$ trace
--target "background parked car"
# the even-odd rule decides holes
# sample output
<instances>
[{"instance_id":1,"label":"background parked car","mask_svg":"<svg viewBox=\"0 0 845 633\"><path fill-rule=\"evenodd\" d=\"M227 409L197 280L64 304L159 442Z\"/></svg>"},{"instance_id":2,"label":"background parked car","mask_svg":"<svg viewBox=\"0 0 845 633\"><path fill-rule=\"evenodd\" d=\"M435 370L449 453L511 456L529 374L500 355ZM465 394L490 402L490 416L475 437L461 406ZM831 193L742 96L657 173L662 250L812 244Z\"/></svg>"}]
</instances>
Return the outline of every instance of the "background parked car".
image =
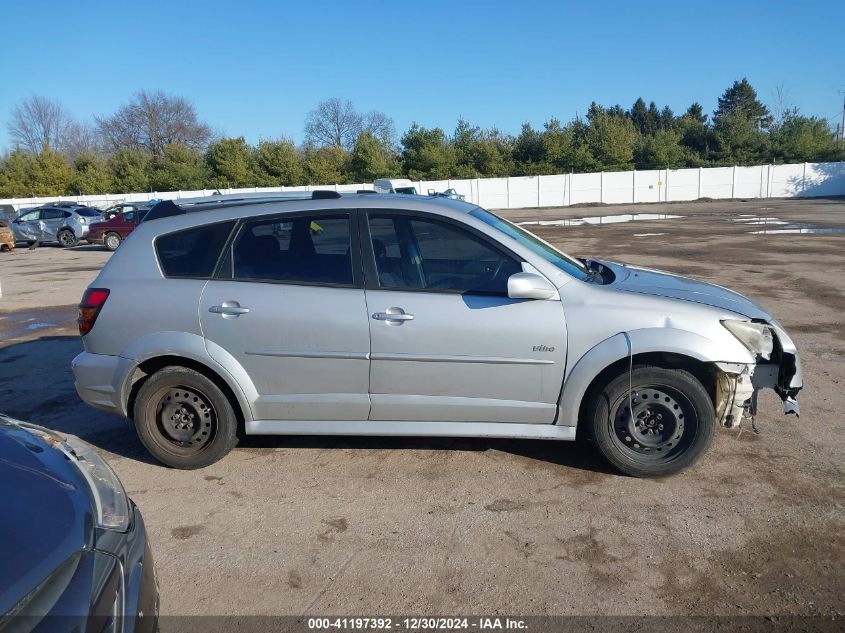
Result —
<instances>
[{"instance_id":1,"label":"background parked car","mask_svg":"<svg viewBox=\"0 0 845 633\"><path fill-rule=\"evenodd\" d=\"M115 206L125 207L125 210L105 220L90 225L87 237L88 242L94 244L102 244L110 251L116 250L120 244L135 228L142 220L150 209L150 205L132 204Z\"/></svg>"},{"instance_id":2,"label":"background parked car","mask_svg":"<svg viewBox=\"0 0 845 633\"><path fill-rule=\"evenodd\" d=\"M378 193L396 193L410 195L419 195L416 187L412 181L408 179L378 179L374 181L374 190Z\"/></svg>"},{"instance_id":3,"label":"background parked car","mask_svg":"<svg viewBox=\"0 0 845 633\"><path fill-rule=\"evenodd\" d=\"M26 242L31 245L37 242L57 242L64 247L76 246L79 241L86 238L91 224L102 220L102 214L98 209L66 203L60 205L44 206L23 211L13 220L11 226L16 240Z\"/></svg>"},{"instance_id":4,"label":"background parked car","mask_svg":"<svg viewBox=\"0 0 845 633\"><path fill-rule=\"evenodd\" d=\"M9 204L0 204L0 220L4 220L11 221L18 213L13 205Z\"/></svg>"},{"instance_id":5,"label":"background parked car","mask_svg":"<svg viewBox=\"0 0 845 633\"><path fill-rule=\"evenodd\" d=\"M3 220L0 220L0 251L12 251L15 247L15 242L14 235L7 222Z\"/></svg>"},{"instance_id":6,"label":"background parked car","mask_svg":"<svg viewBox=\"0 0 845 633\"><path fill-rule=\"evenodd\" d=\"M0 522L0 628L4 631L56 632L87 631L113 631L145 633L157 630L158 594L152 558L142 516L124 490L116 475L91 447L75 436L67 436L0 415L0 501L3 511Z\"/></svg>"},{"instance_id":7,"label":"background parked car","mask_svg":"<svg viewBox=\"0 0 845 633\"><path fill-rule=\"evenodd\" d=\"M105 220L109 220L119 215L127 212L144 208L147 209L152 206L152 202L125 202L110 206L103 211L102 214Z\"/></svg>"},{"instance_id":8,"label":"background parked car","mask_svg":"<svg viewBox=\"0 0 845 633\"><path fill-rule=\"evenodd\" d=\"M461 200L465 200L465 195L457 193L457 192L454 188L450 188L442 192L438 192L432 189L428 190L428 195L432 197L442 197L452 199Z\"/></svg>"}]
</instances>

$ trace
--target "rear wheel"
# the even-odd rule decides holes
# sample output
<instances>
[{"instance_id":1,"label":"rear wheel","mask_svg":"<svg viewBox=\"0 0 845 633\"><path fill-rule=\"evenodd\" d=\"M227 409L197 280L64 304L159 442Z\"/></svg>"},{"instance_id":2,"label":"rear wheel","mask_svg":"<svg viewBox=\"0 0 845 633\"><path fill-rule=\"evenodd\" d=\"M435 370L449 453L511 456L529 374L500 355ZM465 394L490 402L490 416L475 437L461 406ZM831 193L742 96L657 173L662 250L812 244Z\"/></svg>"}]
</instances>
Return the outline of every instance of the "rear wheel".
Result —
<instances>
[{"instance_id":1,"label":"rear wheel","mask_svg":"<svg viewBox=\"0 0 845 633\"><path fill-rule=\"evenodd\" d=\"M106 248L110 251L115 251L121 243L121 239L119 234L111 232L112 233L107 233L104 239L104 244Z\"/></svg>"},{"instance_id":2,"label":"rear wheel","mask_svg":"<svg viewBox=\"0 0 845 633\"><path fill-rule=\"evenodd\" d=\"M62 247L67 248L76 246L78 242L77 238L73 231L69 229L62 229L57 235L57 239Z\"/></svg>"},{"instance_id":3,"label":"rear wheel","mask_svg":"<svg viewBox=\"0 0 845 633\"><path fill-rule=\"evenodd\" d=\"M693 464L709 447L715 431L715 413L710 397L699 380L687 371L648 366L635 366L632 372L625 371L611 380L591 399L587 421L598 449L610 463L624 473L639 477L657 477L673 474Z\"/></svg>"},{"instance_id":4,"label":"rear wheel","mask_svg":"<svg viewBox=\"0 0 845 633\"><path fill-rule=\"evenodd\" d=\"M135 400L134 419L139 438L153 456L166 465L181 469L195 469L209 465L221 459L237 444L237 418L230 402L221 389L210 379L196 371L182 367L166 367L149 377L140 389Z\"/></svg>"}]
</instances>

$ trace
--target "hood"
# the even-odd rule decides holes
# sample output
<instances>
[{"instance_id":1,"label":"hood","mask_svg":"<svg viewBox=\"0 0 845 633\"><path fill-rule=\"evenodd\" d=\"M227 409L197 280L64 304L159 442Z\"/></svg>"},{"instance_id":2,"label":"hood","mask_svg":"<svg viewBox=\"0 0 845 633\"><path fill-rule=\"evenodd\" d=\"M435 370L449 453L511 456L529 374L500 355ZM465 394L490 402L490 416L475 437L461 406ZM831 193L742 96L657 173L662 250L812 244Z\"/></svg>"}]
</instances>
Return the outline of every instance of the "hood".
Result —
<instances>
[{"instance_id":1,"label":"hood","mask_svg":"<svg viewBox=\"0 0 845 633\"><path fill-rule=\"evenodd\" d=\"M610 286L624 291L690 301L735 312L749 318L771 321L773 317L758 304L747 297L723 287L667 272L628 265L601 261L611 269L617 277Z\"/></svg>"},{"instance_id":2,"label":"hood","mask_svg":"<svg viewBox=\"0 0 845 633\"><path fill-rule=\"evenodd\" d=\"M4 613L73 554L93 543L94 519L89 487L81 472L57 449L41 438L4 417L0 416L0 497L0 605L0 614Z\"/></svg>"}]
</instances>

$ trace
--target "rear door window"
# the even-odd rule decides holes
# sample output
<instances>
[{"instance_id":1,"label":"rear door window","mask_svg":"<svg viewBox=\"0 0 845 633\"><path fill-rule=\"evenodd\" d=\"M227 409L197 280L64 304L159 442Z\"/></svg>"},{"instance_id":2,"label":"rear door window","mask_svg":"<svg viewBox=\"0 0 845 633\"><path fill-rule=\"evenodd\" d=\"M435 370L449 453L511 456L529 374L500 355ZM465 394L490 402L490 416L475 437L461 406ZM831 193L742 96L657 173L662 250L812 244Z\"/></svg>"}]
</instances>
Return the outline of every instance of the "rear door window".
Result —
<instances>
[{"instance_id":1,"label":"rear door window","mask_svg":"<svg viewBox=\"0 0 845 633\"><path fill-rule=\"evenodd\" d=\"M41 213L41 220L50 220L63 219L65 216L65 212L61 209L50 208L46 209L43 209Z\"/></svg>"},{"instance_id":2,"label":"rear door window","mask_svg":"<svg viewBox=\"0 0 845 633\"><path fill-rule=\"evenodd\" d=\"M234 241L221 273L221 277L239 280L346 286L353 286L353 271L351 251L351 224L349 215L310 214L299 216L256 220L245 222Z\"/></svg>"},{"instance_id":3,"label":"rear door window","mask_svg":"<svg viewBox=\"0 0 845 633\"><path fill-rule=\"evenodd\" d=\"M193 278L210 278L213 274L224 246L235 224L234 220L195 227L160 236L155 241L155 249L164 275L168 277Z\"/></svg>"}]
</instances>

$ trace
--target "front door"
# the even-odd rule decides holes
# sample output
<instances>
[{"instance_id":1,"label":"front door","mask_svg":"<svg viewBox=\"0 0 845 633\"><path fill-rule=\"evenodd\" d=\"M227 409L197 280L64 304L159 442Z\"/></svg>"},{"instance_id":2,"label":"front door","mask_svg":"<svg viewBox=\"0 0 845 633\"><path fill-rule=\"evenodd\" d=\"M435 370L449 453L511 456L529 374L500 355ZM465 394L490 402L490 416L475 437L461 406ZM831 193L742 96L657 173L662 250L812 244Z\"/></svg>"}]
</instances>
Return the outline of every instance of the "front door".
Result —
<instances>
[{"instance_id":1,"label":"front door","mask_svg":"<svg viewBox=\"0 0 845 633\"><path fill-rule=\"evenodd\" d=\"M26 241L37 241L42 239L42 232L40 224L40 210L35 210L25 214L13 222L14 231L16 239Z\"/></svg>"},{"instance_id":2,"label":"front door","mask_svg":"<svg viewBox=\"0 0 845 633\"><path fill-rule=\"evenodd\" d=\"M507 277L523 269L519 258L462 223L416 213L369 211L363 239L367 273L367 305L370 318L371 348L371 420L542 423L554 422L566 361L566 328L560 300L516 300L507 297Z\"/></svg>"},{"instance_id":3,"label":"front door","mask_svg":"<svg viewBox=\"0 0 845 633\"><path fill-rule=\"evenodd\" d=\"M209 281L202 295L199 308L201 324L209 354L226 365L226 354L233 356L248 373L258 393L252 409L256 420L366 420L369 412L369 334L359 250L350 246L358 243L352 212L312 212L251 219L243 222L227 251L216 279Z\"/></svg>"}]
</instances>

